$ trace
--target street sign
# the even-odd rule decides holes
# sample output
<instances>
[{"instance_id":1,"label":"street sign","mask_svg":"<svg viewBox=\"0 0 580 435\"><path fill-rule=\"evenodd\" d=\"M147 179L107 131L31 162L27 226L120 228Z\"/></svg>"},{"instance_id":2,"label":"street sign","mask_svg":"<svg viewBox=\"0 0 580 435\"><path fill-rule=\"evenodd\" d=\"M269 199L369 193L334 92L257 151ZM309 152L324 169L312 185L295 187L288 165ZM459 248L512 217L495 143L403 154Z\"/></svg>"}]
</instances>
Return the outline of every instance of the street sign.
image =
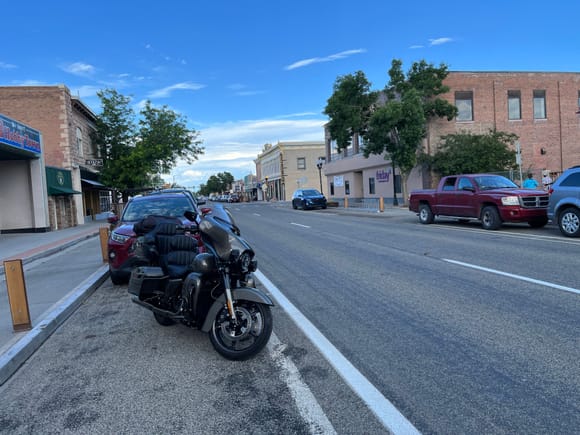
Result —
<instances>
[{"instance_id":1,"label":"street sign","mask_svg":"<svg viewBox=\"0 0 580 435\"><path fill-rule=\"evenodd\" d=\"M92 166L103 166L103 159L89 159L85 160L85 165Z\"/></svg>"}]
</instances>

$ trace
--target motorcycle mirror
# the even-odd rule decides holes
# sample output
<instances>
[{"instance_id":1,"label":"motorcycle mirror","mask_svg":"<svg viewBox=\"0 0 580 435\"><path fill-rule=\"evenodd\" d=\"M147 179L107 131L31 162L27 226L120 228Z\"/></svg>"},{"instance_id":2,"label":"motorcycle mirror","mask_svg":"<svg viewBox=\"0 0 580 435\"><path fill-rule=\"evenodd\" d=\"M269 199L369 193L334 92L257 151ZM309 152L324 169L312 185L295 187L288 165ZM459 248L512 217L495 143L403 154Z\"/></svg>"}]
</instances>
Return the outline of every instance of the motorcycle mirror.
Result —
<instances>
[{"instance_id":1,"label":"motorcycle mirror","mask_svg":"<svg viewBox=\"0 0 580 435\"><path fill-rule=\"evenodd\" d=\"M184 217L186 217L189 221L194 222L195 222L197 217L197 213L193 211L189 211L189 210L184 213Z\"/></svg>"}]
</instances>

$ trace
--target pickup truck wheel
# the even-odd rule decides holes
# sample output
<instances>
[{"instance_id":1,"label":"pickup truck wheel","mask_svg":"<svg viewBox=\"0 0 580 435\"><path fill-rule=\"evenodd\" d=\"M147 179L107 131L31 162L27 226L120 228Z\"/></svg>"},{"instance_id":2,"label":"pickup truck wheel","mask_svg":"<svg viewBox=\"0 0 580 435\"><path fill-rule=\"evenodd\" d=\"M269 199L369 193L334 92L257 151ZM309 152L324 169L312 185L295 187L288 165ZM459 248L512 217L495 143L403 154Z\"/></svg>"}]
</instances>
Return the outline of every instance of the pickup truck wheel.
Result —
<instances>
[{"instance_id":1,"label":"pickup truck wheel","mask_svg":"<svg viewBox=\"0 0 580 435\"><path fill-rule=\"evenodd\" d=\"M537 218L530 221L527 223L533 228L541 228L545 226L548 222L548 218L546 217L542 217L544 218Z\"/></svg>"},{"instance_id":2,"label":"pickup truck wheel","mask_svg":"<svg viewBox=\"0 0 580 435\"><path fill-rule=\"evenodd\" d=\"M425 224L429 224L433 223L434 219L434 216L429 205L427 204L421 204L419 208L419 219L420 223Z\"/></svg>"},{"instance_id":3,"label":"pickup truck wheel","mask_svg":"<svg viewBox=\"0 0 580 435\"><path fill-rule=\"evenodd\" d=\"M496 230L500 228L502 222L501 221L497 208L493 206L487 206L482 209L481 215L482 227L487 230Z\"/></svg>"},{"instance_id":4,"label":"pickup truck wheel","mask_svg":"<svg viewBox=\"0 0 580 435\"><path fill-rule=\"evenodd\" d=\"M580 236L580 211L576 208L570 207L560 212L558 219L558 225L561 232L564 236L571 237L576 237Z\"/></svg>"}]
</instances>

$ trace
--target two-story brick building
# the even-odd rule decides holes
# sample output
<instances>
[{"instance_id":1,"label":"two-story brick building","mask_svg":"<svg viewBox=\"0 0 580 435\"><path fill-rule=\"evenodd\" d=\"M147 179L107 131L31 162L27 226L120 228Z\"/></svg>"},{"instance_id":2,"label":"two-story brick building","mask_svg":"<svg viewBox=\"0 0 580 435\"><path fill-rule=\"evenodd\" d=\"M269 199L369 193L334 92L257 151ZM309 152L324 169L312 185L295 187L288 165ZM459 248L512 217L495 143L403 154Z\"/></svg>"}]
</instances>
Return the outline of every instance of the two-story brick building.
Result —
<instances>
[{"instance_id":1,"label":"two-story brick building","mask_svg":"<svg viewBox=\"0 0 580 435\"><path fill-rule=\"evenodd\" d=\"M458 115L454 120L436 119L427 124L427 136L423 143L425 152L432 154L437 150L441 136L462 131L485 134L491 129L518 134L521 153L521 165L524 172L532 172L539 181L542 171L546 170L556 176L568 167L580 164L580 119L577 113L580 106L580 73L532 72L450 72L444 83L450 88L449 92L441 96L458 107ZM326 130L325 134L326 152L326 162L324 169L328 189L331 197L384 198L392 201L395 192L401 193L399 170L394 170L388 157L375 155L365 159L362 153L363 143L359 147L355 140L351 148L336 154L335 145ZM433 180L419 168L415 168L411 173L407 182L407 191L417 188L431 187Z\"/></svg>"},{"instance_id":2,"label":"two-story brick building","mask_svg":"<svg viewBox=\"0 0 580 435\"><path fill-rule=\"evenodd\" d=\"M94 217L98 213L107 211L110 204L110 193L98 180L98 151L91 141L91 134L94 130L96 117L89 107L78 98L72 95L67 87L63 85L55 86L22 86L0 87L0 112L39 131L43 140L43 157L46 168L46 176L48 195L48 213L51 229L58 229L76 225Z\"/></svg>"}]
</instances>

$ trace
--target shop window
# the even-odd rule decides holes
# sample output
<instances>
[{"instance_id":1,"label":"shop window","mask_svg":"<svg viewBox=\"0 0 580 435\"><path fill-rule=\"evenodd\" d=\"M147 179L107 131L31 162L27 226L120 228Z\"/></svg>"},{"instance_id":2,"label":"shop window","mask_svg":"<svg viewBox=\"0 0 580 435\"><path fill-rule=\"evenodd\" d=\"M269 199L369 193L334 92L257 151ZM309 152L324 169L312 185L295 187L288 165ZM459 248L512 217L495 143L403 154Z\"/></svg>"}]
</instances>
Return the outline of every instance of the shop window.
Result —
<instances>
[{"instance_id":1,"label":"shop window","mask_svg":"<svg viewBox=\"0 0 580 435\"><path fill-rule=\"evenodd\" d=\"M350 194L350 185L348 180L345 180L345 194L348 195Z\"/></svg>"},{"instance_id":2,"label":"shop window","mask_svg":"<svg viewBox=\"0 0 580 435\"><path fill-rule=\"evenodd\" d=\"M457 117L456 116L457 121L473 121L473 91L456 91L455 94L455 104L458 110Z\"/></svg>"},{"instance_id":3,"label":"shop window","mask_svg":"<svg viewBox=\"0 0 580 435\"><path fill-rule=\"evenodd\" d=\"M545 90L533 90L533 103L534 119L546 119L546 95Z\"/></svg>"},{"instance_id":4,"label":"shop window","mask_svg":"<svg viewBox=\"0 0 580 435\"><path fill-rule=\"evenodd\" d=\"M521 120L521 94L519 90L508 91L508 120Z\"/></svg>"},{"instance_id":5,"label":"shop window","mask_svg":"<svg viewBox=\"0 0 580 435\"><path fill-rule=\"evenodd\" d=\"M332 181L330 184L330 195L333 196L334 196L335 193L334 188L334 184Z\"/></svg>"}]
</instances>

